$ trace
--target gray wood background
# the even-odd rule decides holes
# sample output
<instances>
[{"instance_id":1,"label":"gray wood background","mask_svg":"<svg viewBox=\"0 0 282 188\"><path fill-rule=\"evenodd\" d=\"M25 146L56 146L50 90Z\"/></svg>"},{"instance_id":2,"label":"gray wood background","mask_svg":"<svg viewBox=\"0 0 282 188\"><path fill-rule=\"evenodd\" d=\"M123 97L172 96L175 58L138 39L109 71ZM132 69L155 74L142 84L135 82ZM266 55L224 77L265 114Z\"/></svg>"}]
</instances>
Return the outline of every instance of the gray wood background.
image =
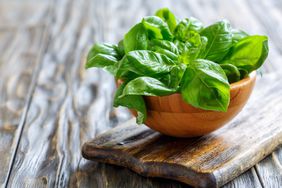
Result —
<instances>
[{"instance_id":1,"label":"gray wood background","mask_svg":"<svg viewBox=\"0 0 282 188\"><path fill-rule=\"evenodd\" d=\"M112 109L112 100L115 89L113 78L106 72L96 69L84 70L85 57L90 46L96 41L117 42L130 27L144 16L152 14L157 8L168 7L180 18L191 16L197 17L207 24L223 18L229 19L233 26L243 29L250 33L268 35L270 39L270 53L267 61L263 69L264 74L274 73L277 77L281 74L282 46L282 0L235 0L231 1L219 0L134 0L127 1L117 0L26 0L0 0L0 170L0 183L1 187L117 187L123 188L140 187L178 188L187 186L180 183L168 180L142 177L124 168L101 164L83 159L80 152L81 146L84 142L130 118L128 111L122 108ZM282 187L282 147L279 147L276 151L242 175L224 186L242 188L263 187Z\"/></svg>"}]
</instances>

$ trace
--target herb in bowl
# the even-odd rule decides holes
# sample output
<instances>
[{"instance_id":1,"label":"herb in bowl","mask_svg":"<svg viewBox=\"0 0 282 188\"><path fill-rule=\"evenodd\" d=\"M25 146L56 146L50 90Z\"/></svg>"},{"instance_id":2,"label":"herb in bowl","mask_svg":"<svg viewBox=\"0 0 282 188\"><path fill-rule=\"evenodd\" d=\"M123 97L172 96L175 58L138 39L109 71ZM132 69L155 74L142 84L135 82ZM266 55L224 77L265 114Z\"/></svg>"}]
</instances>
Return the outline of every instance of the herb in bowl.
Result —
<instances>
[{"instance_id":1,"label":"herb in bowl","mask_svg":"<svg viewBox=\"0 0 282 188\"><path fill-rule=\"evenodd\" d=\"M149 16L144 18L127 32L124 37L117 45L104 43L105 44L95 44L90 50L87 59L86 68L96 67L103 68L113 74L117 80L122 80L123 82L117 89L114 100L114 106L124 106L137 111L137 123L143 123L146 119L146 106L143 96L163 96L170 95L174 93L181 93L183 100L194 107L206 110L220 111L224 112L227 111L230 99L230 84L238 81L248 76L248 74L257 69L263 64L268 54L268 37L259 35L250 35L243 31L232 28L227 20L219 21L205 28L199 20L192 18L186 18L179 21L169 9L164 8L157 11L155 16Z\"/></svg>"}]
</instances>

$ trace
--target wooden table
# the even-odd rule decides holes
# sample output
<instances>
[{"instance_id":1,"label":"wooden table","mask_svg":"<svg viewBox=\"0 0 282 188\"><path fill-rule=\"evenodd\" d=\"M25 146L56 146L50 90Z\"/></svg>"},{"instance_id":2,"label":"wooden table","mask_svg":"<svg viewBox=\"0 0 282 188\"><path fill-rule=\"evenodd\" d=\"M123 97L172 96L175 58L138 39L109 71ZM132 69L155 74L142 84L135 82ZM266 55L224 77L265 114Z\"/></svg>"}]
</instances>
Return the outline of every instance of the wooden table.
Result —
<instances>
[{"instance_id":1,"label":"wooden table","mask_svg":"<svg viewBox=\"0 0 282 188\"><path fill-rule=\"evenodd\" d=\"M234 26L241 28L251 33L266 34L270 39L270 52L267 62L263 68L264 74L273 73L277 75L281 74L282 46L282 2L273 0L251 0L247 1L241 0L228 1L224 0L199 0L172 0L168 1L146 0L133 0L129 1L115 0L86 0L82 1L60 0L55 1L41 0L11 1L5 0L0 2L0 157L0 183L2 187L122 187L186 187L186 185L174 181L142 177L124 168L88 161L82 158L80 150L84 142L130 118L128 111L122 108L112 109L112 99L115 88L113 78L104 71L96 69L84 70L85 57L89 48L93 42L98 41L117 42L130 27L144 16L152 14L159 7L169 7L181 18L189 16L197 17L206 24L224 18L229 19ZM282 146L268 157L236 179L223 187L231 187L245 188L257 187L282 187Z\"/></svg>"}]
</instances>

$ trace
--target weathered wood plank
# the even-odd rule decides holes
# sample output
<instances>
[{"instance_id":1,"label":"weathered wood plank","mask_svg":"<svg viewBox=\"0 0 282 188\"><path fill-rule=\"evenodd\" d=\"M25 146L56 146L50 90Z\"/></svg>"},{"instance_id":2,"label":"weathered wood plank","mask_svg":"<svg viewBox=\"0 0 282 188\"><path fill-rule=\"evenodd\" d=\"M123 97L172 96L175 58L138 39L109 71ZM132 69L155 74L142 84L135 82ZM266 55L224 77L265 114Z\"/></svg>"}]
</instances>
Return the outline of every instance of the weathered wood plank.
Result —
<instances>
[{"instance_id":1,"label":"weathered wood plank","mask_svg":"<svg viewBox=\"0 0 282 188\"><path fill-rule=\"evenodd\" d=\"M281 187L282 183L282 173L281 160L282 162L281 155L281 146L279 149L274 152L269 156L265 159L256 165L256 169L258 174L261 179L262 183L264 187ZM280 157L279 155L280 152Z\"/></svg>"},{"instance_id":2,"label":"weathered wood plank","mask_svg":"<svg viewBox=\"0 0 282 188\"><path fill-rule=\"evenodd\" d=\"M252 168L246 172L238 177L232 181L231 181L222 187L224 188L263 188L260 181L259 180L255 171L255 168Z\"/></svg>"},{"instance_id":3,"label":"weathered wood plank","mask_svg":"<svg viewBox=\"0 0 282 188\"><path fill-rule=\"evenodd\" d=\"M85 141L106 130L129 117L125 109L112 110L111 104L114 85L112 77L102 71L96 69L85 71L83 67L86 52L93 41L117 42L130 27L144 16L151 14L158 8L165 6L172 8L179 17L190 15L201 18L205 23L217 19L219 14L244 29L260 33L265 31L265 26L260 23L257 18L241 0L228 3L222 0L216 1L149 1L136 0L127 2L111 0L101 1L89 1L83 2L62 0L57 2L52 19L54 20L53 25L48 29L52 37L50 47L44 58L43 65L30 109L28 113L28 120L20 145L18 155L16 159L9 186L16 187L22 184L33 187L58 185L56 186L71 185L74 179L76 183L74 187L91 185L97 181L102 186L110 185L116 188L115 184L123 186L130 185L142 187L144 181L144 187L157 187L164 184L160 181L143 178L125 169L123 175L128 176L128 182L122 181L122 176L118 176L121 169L102 165L91 165L80 157L80 145ZM254 170L248 172L233 183L226 186L251 187L258 184L252 181L257 178ZM282 56L274 46L271 50L271 63ZM13 28L22 21L18 21L16 25L11 22L0 22L0 30L6 30L7 26ZM21 18L30 24L22 24L33 28L38 19L30 19L28 15ZM173 187L180 187L178 183L167 183ZM267 65L267 72L276 69ZM8 15L7 11L3 12L0 5L2 15ZM47 19L42 12L40 19ZM38 11L45 10L43 5ZM110 178L116 173L115 179ZM8 34L11 40L14 37ZM30 12L35 11L31 7Z\"/></svg>"},{"instance_id":4,"label":"weathered wood plank","mask_svg":"<svg viewBox=\"0 0 282 188\"><path fill-rule=\"evenodd\" d=\"M0 31L11 30L11 29L16 30L20 28L24 28L37 27L44 25L45 21L48 19L48 15L47 17L48 10L49 0L27 0L23 1L25 2L4 0L5 1L0 1Z\"/></svg>"},{"instance_id":5,"label":"weathered wood plank","mask_svg":"<svg viewBox=\"0 0 282 188\"><path fill-rule=\"evenodd\" d=\"M43 21L41 14L46 14L46 3L41 2L36 4L27 3L25 6L20 3L6 3L0 2L0 84L0 156L1 154L0 163L0 186L2 187L7 179L10 166L12 163L14 153L20 136L20 132L23 125L31 97L32 89L35 83L35 73L38 69L39 63L37 60L40 50L44 44L44 26L41 24L37 26L38 22ZM27 27L27 24L32 22L35 27ZM28 15L27 19L23 19L20 15Z\"/></svg>"},{"instance_id":6,"label":"weathered wood plank","mask_svg":"<svg viewBox=\"0 0 282 188\"><path fill-rule=\"evenodd\" d=\"M80 169L72 178L70 182L70 187L74 188L83 187L94 187L101 188L105 187L110 188L132 188L130 187L139 188L189 188L191 187L182 183L170 180L155 178L147 178L134 173L128 169L121 167L99 163L87 161Z\"/></svg>"},{"instance_id":7,"label":"weathered wood plank","mask_svg":"<svg viewBox=\"0 0 282 188\"><path fill-rule=\"evenodd\" d=\"M67 1L61 0L53 7L54 17L49 30L51 37L51 41L48 49L45 55L34 94L28 114L26 124L20 144L15 164L14 164L8 187L19 187L23 185L26 187L64 187L69 184L69 180L72 174L75 173L81 160L80 147L82 142L111 127L114 122L119 121L112 110L111 104L114 88L114 79L108 74L101 70L95 69L86 72L84 68L85 58L85 54L93 40L90 39L93 37L101 39L103 33L98 29L101 27L92 28L92 23L96 26L104 25L96 17L99 18L101 7L106 5L97 1ZM106 82L110 84L101 84L101 82Z\"/></svg>"},{"instance_id":8,"label":"weathered wood plank","mask_svg":"<svg viewBox=\"0 0 282 188\"><path fill-rule=\"evenodd\" d=\"M281 187L282 183L282 146L280 145L272 154L266 157L267 158L263 160L259 163L255 165L255 169L258 176L263 187ZM277 74L276 77L278 77Z\"/></svg>"},{"instance_id":9,"label":"weathered wood plank","mask_svg":"<svg viewBox=\"0 0 282 188\"><path fill-rule=\"evenodd\" d=\"M87 161L80 166L76 173L72 174L69 186L73 188L84 187L92 187L123 188L128 187L145 188L150 187L159 188L189 188L190 186L182 183L170 180L155 178L147 178L139 175L123 167L121 167L89 161ZM261 188L259 181L256 176L255 172L253 170L249 170L234 180L222 187L227 188Z\"/></svg>"}]
</instances>

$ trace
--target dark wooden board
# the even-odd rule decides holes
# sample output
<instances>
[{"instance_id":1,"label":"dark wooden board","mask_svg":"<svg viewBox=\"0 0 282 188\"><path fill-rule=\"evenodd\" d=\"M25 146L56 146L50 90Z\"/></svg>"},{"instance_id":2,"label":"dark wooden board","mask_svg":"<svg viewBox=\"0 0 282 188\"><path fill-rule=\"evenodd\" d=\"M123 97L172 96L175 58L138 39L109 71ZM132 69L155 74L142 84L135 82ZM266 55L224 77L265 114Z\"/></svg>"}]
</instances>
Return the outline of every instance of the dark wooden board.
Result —
<instances>
[{"instance_id":1,"label":"dark wooden board","mask_svg":"<svg viewBox=\"0 0 282 188\"><path fill-rule=\"evenodd\" d=\"M208 135L202 137L182 139L165 136L148 128L144 125L138 126L133 119L99 136L95 139L84 144L82 153L85 158L98 161L127 167L140 174L146 176L169 178L183 182L193 186L202 187L216 187L221 186L233 179L253 166L274 150L282 141L282 91L281 80L276 80L270 76L257 80L261 83L256 87L252 98L245 109L235 120L224 127Z\"/></svg>"}]
</instances>

